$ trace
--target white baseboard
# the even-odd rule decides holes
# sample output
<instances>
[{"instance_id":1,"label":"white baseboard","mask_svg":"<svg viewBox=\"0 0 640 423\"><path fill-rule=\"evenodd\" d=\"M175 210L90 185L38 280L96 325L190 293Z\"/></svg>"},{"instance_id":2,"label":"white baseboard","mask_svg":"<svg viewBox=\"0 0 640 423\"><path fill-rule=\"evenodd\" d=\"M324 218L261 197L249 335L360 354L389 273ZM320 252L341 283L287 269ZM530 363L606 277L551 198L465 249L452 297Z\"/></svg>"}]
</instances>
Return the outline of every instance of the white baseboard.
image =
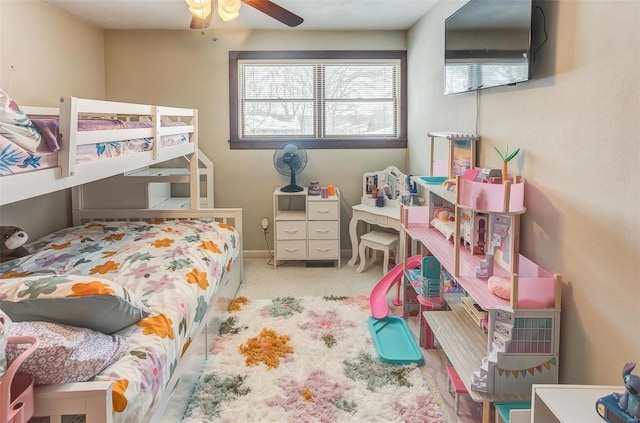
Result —
<instances>
[{"instance_id":1,"label":"white baseboard","mask_svg":"<svg viewBox=\"0 0 640 423\"><path fill-rule=\"evenodd\" d=\"M270 257L271 254L266 250L243 250L243 256L246 258L266 258Z\"/></svg>"}]
</instances>

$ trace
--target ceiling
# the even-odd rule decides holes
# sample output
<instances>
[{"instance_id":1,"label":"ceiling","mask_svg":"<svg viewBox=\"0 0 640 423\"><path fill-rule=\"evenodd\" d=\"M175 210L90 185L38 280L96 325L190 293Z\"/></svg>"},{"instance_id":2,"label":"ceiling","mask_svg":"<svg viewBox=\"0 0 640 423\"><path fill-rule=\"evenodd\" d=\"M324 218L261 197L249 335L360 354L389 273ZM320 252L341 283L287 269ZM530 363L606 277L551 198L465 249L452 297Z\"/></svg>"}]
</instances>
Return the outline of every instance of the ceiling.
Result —
<instances>
[{"instance_id":1,"label":"ceiling","mask_svg":"<svg viewBox=\"0 0 640 423\"><path fill-rule=\"evenodd\" d=\"M239 19L229 22L223 22L217 16L210 27L236 29L248 29L327 30L407 30L427 12L438 0L273 0L279 5L303 18L304 22L296 28L290 28L257 10L245 4L241 7ZM185 0L44 0L45 2L78 16L104 29L124 30L129 29L156 30L188 29L191 19Z\"/></svg>"}]
</instances>

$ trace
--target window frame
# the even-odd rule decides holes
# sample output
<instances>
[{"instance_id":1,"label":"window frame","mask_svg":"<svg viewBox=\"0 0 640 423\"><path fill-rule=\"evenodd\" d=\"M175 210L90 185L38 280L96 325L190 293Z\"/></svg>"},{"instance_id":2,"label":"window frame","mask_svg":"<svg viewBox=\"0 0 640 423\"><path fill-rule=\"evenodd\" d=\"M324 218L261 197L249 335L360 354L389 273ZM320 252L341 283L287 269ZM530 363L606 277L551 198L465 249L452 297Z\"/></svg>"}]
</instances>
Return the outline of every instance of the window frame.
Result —
<instances>
[{"instance_id":1,"label":"window frame","mask_svg":"<svg viewBox=\"0 0 640 423\"><path fill-rule=\"evenodd\" d=\"M272 149L279 148L284 143L294 143L306 149L352 149L375 148L407 148L407 50L327 50L309 51L289 50L287 51L229 51L229 87L230 149ZM238 62L242 60L297 60L351 59L365 60L370 59L394 59L400 61L400 75L398 137L392 138L388 137L328 138L295 138L291 137L281 138L259 138L243 139L239 138L240 131L239 124L239 96L238 85L239 81Z\"/></svg>"}]
</instances>

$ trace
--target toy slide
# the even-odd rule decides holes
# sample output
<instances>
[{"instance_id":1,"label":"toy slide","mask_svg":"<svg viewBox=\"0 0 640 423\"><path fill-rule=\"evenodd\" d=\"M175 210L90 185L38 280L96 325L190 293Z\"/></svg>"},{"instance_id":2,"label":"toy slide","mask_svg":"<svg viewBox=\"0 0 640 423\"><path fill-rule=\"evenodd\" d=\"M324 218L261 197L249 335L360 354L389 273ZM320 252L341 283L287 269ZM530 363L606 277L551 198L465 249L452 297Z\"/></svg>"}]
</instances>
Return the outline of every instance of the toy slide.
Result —
<instances>
[{"instance_id":1,"label":"toy slide","mask_svg":"<svg viewBox=\"0 0 640 423\"><path fill-rule=\"evenodd\" d=\"M383 319L387 317L389 312L389 308L387 302L387 293L390 291L394 284L400 284L403 272L403 263L399 263L380 279L380 281L375 285L370 294L370 305L372 316L376 319ZM408 258L406 264L408 269L412 269L420 266L422 257L421 255L416 255Z\"/></svg>"}]
</instances>

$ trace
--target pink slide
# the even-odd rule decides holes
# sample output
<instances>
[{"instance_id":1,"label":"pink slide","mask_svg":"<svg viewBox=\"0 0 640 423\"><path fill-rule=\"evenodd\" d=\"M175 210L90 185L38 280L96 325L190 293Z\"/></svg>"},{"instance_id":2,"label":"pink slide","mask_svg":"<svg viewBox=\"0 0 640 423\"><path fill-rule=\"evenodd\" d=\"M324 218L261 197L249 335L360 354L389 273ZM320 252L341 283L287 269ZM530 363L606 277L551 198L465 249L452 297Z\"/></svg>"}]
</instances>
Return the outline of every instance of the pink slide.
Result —
<instances>
[{"instance_id":1,"label":"pink slide","mask_svg":"<svg viewBox=\"0 0 640 423\"><path fill-rule=\"evenodd\" d=\"M380 280L371 291L369 300L372 316L377 319L383 319L387 317L389 312L389 308L387 302L387 294L394 284L398 283L398 293L403 271L403 263L399 263L385 275ZM406 264L408 269L412 269L420 266L422 257L421 255L414 255L407 259Z\"/></svg>"}]
</instances>

